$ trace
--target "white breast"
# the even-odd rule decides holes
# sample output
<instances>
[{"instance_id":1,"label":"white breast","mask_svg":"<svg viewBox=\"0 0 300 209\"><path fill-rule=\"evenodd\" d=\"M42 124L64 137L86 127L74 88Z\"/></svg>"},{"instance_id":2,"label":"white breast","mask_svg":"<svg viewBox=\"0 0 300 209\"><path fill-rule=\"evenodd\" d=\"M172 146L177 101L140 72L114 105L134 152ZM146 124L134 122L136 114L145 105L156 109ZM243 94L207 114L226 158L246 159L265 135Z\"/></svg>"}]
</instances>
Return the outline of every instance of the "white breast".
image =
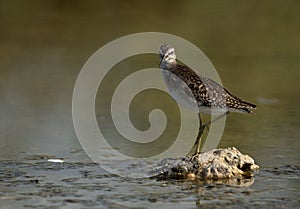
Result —
<instances>
[{"instance_id":1,"label":"white breast","mask_svg":"<svg viewBox=\"0 0 300 209\"><path fill-rule=\"evenodd\" d=\"M184 107L196 112L198 112L198 105L196 100L193 95L191 90L190 89L184 81L174 74L166 70L162 70L162 75L167 87L170 94L176 101L176 102Z\"/></svg>"}]
</instances>

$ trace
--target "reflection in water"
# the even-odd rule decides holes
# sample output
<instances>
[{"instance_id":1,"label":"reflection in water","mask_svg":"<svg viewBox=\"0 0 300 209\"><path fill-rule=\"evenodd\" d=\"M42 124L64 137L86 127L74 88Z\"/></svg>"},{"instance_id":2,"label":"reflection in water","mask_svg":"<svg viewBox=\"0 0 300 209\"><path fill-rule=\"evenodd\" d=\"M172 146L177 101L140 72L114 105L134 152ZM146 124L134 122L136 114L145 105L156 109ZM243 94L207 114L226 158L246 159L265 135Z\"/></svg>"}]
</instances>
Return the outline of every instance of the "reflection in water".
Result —
<instances>
[{"instance_id":1,"label":"reflection in water","mask_svg":"<svg viewBox=\"0 0 300 209\"><path fill-rule=\"evenodd\" d=\"M24 156L24 160L18 161L16 166L16 161L1 161L0 172L0 178L3 185L0 189L1 200L0 206L13 205L19 209L25 201L27 207L34 207L38 201L40 208L75 206L93 208L101 206L111 208L123 208L126 206L130 208L142 206L148 208L166 207L169 208L193 208L195 204L199 206L216 207L242 207L261 208L261 205L267 205L273 207L295 208L299 203L297 202L298 196L297 190L292 188L300 188L292 185L286 185L289 189L283 188L280 182L289 183L296 185L299 180L299 166L283 166L275 168L263 169L257 174L256 180L252 179L213 181L183 180L176 180L168 181L152 179L145 179L123 178L102 171L98 166L93 163L85 162L73 162L55 163L47 162L48 159L56 156L36 155L32 156Z\"/></svg>"}]
</instances>

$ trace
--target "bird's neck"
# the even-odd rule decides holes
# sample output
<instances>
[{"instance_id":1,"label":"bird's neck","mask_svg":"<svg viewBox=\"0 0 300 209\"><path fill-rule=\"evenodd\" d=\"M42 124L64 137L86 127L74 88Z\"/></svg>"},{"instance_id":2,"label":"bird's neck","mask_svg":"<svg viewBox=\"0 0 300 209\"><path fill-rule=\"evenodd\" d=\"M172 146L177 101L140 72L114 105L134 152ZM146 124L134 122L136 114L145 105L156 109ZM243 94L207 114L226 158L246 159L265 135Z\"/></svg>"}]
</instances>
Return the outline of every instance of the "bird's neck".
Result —
<instances>
[{"instance_id":1,"label":"bird's neck","mask_svg":"<svg viewBox=\"0 0 300 209\"><path fill-rule=\"evenodd\" d=\"M177 63L175 59L167 62L163 62L160 64L160 68L165 69L169 69L176 65Z\"/></svg>"}]
</instances>

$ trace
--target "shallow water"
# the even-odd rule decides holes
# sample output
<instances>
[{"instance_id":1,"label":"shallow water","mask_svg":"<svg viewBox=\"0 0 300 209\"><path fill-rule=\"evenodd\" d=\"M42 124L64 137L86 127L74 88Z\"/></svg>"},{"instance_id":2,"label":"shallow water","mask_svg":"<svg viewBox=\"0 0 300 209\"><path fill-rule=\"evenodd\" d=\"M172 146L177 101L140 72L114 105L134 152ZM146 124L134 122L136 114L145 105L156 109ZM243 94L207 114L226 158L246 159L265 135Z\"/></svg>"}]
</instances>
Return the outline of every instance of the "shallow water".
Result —
<instances>
[{"instance_id":1,"label":"shallow water","mask_svg":"<svg viewBox=\"0 0 300 209\"><path fill-rule=\"evenodd\" d=\"M198 2L149 3L142 1L133 1L134 7L125 2L53 1L27 1L23 3L16 1L1 1L0 6L0 110L1 114L0 123L0 208L67 208L71 207L88 208L158 208L195 208L199 207L210 208L220 207L293 208L300 207L299 197L300 135L300 113L299 56L300 52L299 5L298 1L241 3L234 1L202 3ZM182 37L192 42L206 54L215 66L223 83L232 93L258 105L255 115L229 114L219 147L235 146L243 153L251 155L262 169L244 186L208 182L186 181L158 181L145 178L140 179L124 178L109 174L91 161L82 150L75 133L72 120L72 95L76 79L83 65L94 52L108 42L124 35L146 31L153 31L169 33ZM143 68L157 67L159 61L157 55L144 55L129 58L116 65L101 85L102 90L106 90L104 96L98 92L95 109L98 122L105 130L107 135L115 139L119 137L112 124L106 122L108 112L103 109L107 105L113 86L129 74ZM143 117L156 101L160 101L167 95L160 95L154 99L144 97L136 100L136 115L132 116L134 125L142 130L148 127L148 121ZM48 156L65 159L65 164L47 162ZM170 127L166 137L172 138L176 131L173 127L177 125L176 120ZM166 108L172 120L176 108ZM188 139L195 133L192 127ZM174 105L170 99L168 105Z\"/></svg>"},{"instance_id":2,"label":"shallow water","mask_svg":"<svg viewBox=\"0 0 300 209\"><path fill-rule=\"evenodd\" d=\"M24 161L2 161L0 170L1 178L1 185L0 189L1 199L0 207L5 209L8 205L13 208L66 208L70 207L89 208L156 208L160 207L167 208L195 208L199 207L210 208L240 208L241 206L255 208L296 208L299 204L299 181L300 167L289 165L284 166L260 169L259 173L256 173L254 178L237 181L230 181L226 180L217 182L190 180L165 180L124 178L110 174L102 170L95 163L77 162L52 163L47 161L51 156L37 156L24 156Z\"/></svg>"}]
</instances>

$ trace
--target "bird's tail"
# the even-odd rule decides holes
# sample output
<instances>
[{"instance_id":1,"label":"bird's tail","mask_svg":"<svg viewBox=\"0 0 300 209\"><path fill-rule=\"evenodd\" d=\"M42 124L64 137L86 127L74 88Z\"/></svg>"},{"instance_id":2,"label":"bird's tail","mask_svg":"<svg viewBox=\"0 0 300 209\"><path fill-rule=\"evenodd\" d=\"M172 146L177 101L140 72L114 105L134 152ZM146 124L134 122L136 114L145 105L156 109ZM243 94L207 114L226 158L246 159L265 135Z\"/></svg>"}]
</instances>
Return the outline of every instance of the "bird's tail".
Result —
<instances>
[{"instance_id":1,"label":"bird's tail","mask_svg":"<svg viewBox=\"0 0 300 209\"><path fill-rule=\"evenodd\" d=\"M239 107L237 107L245 112L252 114L253 114L253 110L256 109L256 105L245 101L240 99L238 99L240 103L239 102Z\"/></svg>"}]
</instances>

